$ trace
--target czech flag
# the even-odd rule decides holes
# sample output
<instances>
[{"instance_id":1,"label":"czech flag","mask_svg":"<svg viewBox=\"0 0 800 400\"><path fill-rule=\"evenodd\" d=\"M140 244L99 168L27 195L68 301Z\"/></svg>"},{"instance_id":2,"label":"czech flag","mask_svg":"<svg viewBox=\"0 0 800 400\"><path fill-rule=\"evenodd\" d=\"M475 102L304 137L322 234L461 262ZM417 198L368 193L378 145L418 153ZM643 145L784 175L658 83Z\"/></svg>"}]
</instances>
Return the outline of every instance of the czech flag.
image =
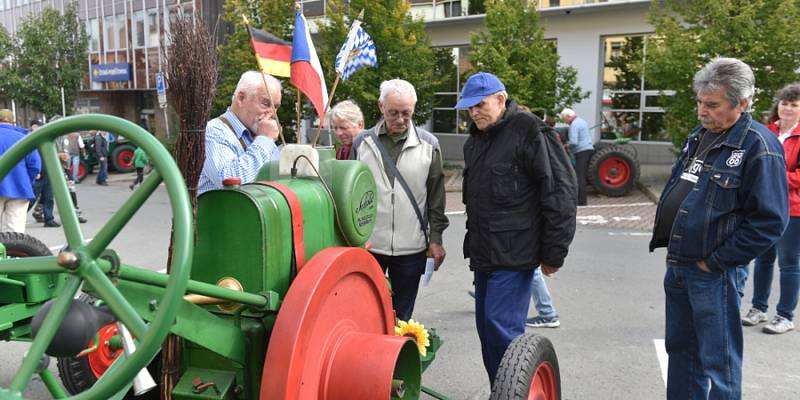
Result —
<instances>
[{"instance_id":1,"label":"czech flag","mask_svg":"<svg viewBox=\"0 0 800 400\"><path fill-rule=\"evenodd\" d=\"M292 45L268 32L252 27L248 27L250 31L251 43L257 59L260 70L265 73L275 76L286 77L290 77L290 65L292 54Z\"/></svg>"},{"instance_id":2,"label":"czech flag","mask_svg":"<svg viewBox=\"0 0 800 400\"><path fill-rule=\"evenodd\" d=\"M292 45L291 64L291 74L290 81L303 93L307 96L316 110L321 122L324 121L324 109L328 100L328 96L323 73L319 60L312 42L306 21L301 11L297 11Z\"/></svg>"}]
</instances>

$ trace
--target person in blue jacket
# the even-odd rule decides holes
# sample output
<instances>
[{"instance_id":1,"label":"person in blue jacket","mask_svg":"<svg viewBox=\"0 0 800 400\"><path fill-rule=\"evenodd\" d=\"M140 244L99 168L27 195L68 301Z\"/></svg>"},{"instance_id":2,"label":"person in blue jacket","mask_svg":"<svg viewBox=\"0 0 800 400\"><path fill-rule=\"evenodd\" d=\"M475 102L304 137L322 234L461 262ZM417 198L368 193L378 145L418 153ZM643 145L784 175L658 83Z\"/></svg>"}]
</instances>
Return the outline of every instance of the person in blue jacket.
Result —
<instances>
[{"instance_id":1,"label":"person in blue jacket","mask_svg":"<svg viewBox=\"0 0 800 400\"><path fill-rule=\"evenodd\" d=\"M26 224L26 216L29 202L34 199L33 184L41 171L41 160L37 151L30 153L11 170L0 182L0 232L17 232L24 233ZM1 109L0 114L0 154L5 154L14 144L23 139L27 132L26 130L15 126L14 114L9 109Z\"/></svg>"}]
</instances>

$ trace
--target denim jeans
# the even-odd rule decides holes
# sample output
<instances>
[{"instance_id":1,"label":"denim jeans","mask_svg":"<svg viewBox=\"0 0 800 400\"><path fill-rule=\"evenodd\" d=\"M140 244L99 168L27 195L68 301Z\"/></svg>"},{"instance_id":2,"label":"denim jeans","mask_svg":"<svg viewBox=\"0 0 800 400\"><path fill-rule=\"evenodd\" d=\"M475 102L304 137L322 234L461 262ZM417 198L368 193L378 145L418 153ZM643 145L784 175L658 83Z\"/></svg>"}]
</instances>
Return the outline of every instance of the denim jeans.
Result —
<instances>
[{"instance_id":1,"label":"denim jeans","mask_svg":"<svg viewBox=\"0 0 800 400\"><path fill-rule=\"evenodd\" d=\"M531 283L531 297L534 303L538 316L545 318L550 318L557 317L557 313L552 304L552 299L540 268L536 268Z\"/></svg>"},{"instance_id":2,"label":"denim jeans","mask_svg":"<svg viewBox=\"0 0 800 400\"><path fill-rule=\"evenodd\" d=\"M74 182L78 182L78 178L80 161L80 155L71 155L70 157L71 173L70 177Z\"/></svg>"},{"instance_id":3,"label":"denim jeans","mask_svg":"<svg viewBox=\"0 0 800 400\"><path fill-rule=\"evenodd\" d=\"M757 258L754 263L753 284L754 291L752 302L752 307L763 312L767 312L773 277L774 263L777 255L780 277L779 282L780 294L778 303L776 308L777 314L789 320L793 320L794 311L797 306L800 293L800 217L791 217L789 224L778 242L766 252Z\"/></svg>"},{"instance_id":4,"label":"denim jeans","mask_svg":"<svg viewBox=\"0 0 800 400\"><path fill-rule=\"evenodd\" d=\"M384 273L388 273L389 278L391 282L392 294L392 301L396 316L399 320L408 321L412 316L419 287L420 279L425 270L426 258L426 252L424 251L419 253L399 256L389 256L372 253L380 265Z\"/></svg>"},{"instance_id":5,"label":"denim jeans","mask_svg":"<svg viewBox=\"0 0 800 400\"><path fill-rule=\"evenodd\" d=\"M108 158L106 157L102 160L98 160L99 163L98 174L96 178L96 183L102 183L106 182L107 178L107 168Z\"/></svg>"},{"instance_id":6,"label":"denim jeans","mask_svg":"<svg viewBox=\"0 0 800 400\"><path fill-rule=\"evenodd\" d=\"M667 385L667 400L721 399L732 400L741 399L741 374L743 347L743 336L740 318L740 306L745 282L746 270L744 266L729 268L722 272L704 272L695 265L669 266L665 274L664 285L666 297L666 327L665 344L669 359Z\"/></svg>"},{"instance_id":7,"label":"denim jeans","mask_svg":"<svg viewBox=\"0 0 800 400\"><path fill-rule=\"evenodd\" d=\"M41 205L42 209L44 222L53 222L54 220L53 212L54 206L54 200L51 186L47 175L43 172L42 177L34 182L33 188L35 197L36 197Z\"/></svg>"},{"instance_id":8,"label":"denim jeans","mask_svg":"<svg viewBox=\"0 0 800 400\"><path fill-rule=\"evenodd\" d=\"M514 339L525 332L525 321L530 303L531 282L533 275L533 270L522 271L499 270L488 273L484 272L474 272L475 290L476 327L481 345L482 359L492 386L502 358L507 348Z\"/></svg>"}]
</instances>

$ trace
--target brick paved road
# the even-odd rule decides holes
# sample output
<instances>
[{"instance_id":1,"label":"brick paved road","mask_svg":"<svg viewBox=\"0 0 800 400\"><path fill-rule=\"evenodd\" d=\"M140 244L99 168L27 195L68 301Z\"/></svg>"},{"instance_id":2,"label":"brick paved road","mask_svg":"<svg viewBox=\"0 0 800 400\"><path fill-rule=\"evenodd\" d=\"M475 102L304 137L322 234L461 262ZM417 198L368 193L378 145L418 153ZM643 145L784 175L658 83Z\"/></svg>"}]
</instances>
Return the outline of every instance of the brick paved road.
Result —
<instances>
[{"instance_id":1,"label":"brick paved road","mask_svg":"<svg viewBox=\"0 0 800 400\"><path fill-rule=\"evenodd\" d=\"M655 217L656 205L638 189L624 197L608 197L595 193L590 193L588 199L589 204L578 208L577 223L581 226L642 231L651 231ZM447 213L464 213L464 207L461 201L461 192L447 192Z\"/></svg>"}]
</instances>

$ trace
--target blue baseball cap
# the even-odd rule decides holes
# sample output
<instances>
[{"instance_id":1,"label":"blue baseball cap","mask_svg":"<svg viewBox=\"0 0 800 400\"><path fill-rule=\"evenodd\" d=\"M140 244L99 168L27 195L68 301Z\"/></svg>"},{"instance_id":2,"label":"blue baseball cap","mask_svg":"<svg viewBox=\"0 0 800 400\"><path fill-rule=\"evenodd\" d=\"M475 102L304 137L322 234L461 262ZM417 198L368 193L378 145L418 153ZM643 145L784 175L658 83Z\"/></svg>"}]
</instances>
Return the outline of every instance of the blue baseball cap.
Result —
<instances>
[{"instance_id":1,"label":"blue baseball cap","mask_svg":"<svg viewBox=\"0 0 800 400\"><path fill-rule=\"evenodd\" d=\"M461 92L460 100L456 104L455 108L460 109L466 109L474 106L482 101L486 97L505 90L504 84L493 74L484 72L480 72L471 76L467 81Z\"/></svg>"}]
</instances>

